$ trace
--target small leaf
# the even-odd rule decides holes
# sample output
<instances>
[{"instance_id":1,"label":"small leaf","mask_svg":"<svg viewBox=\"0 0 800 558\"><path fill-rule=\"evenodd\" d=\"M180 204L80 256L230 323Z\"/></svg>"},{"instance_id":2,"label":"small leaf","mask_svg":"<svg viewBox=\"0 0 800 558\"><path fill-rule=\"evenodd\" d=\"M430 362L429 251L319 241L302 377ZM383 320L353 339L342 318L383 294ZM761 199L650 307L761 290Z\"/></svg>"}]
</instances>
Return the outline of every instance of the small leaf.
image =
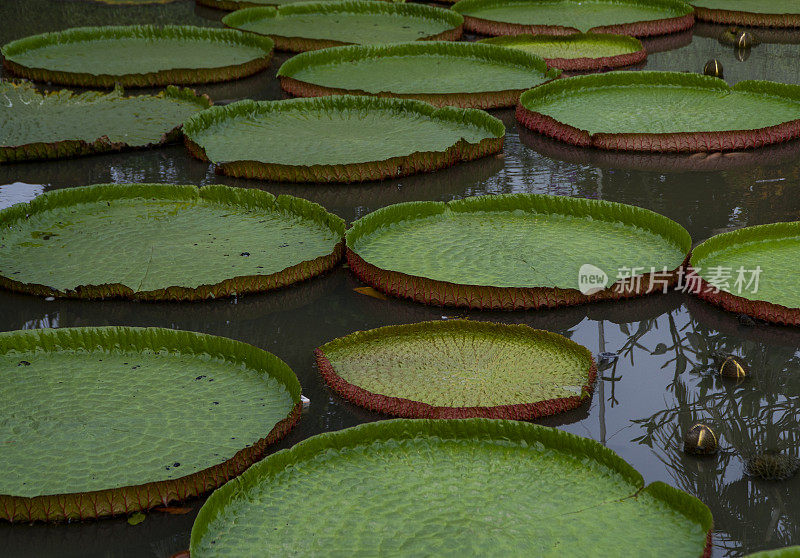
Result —
<instances>
[{"instance_id":1,"label":"small leaf","mask_svg":"<svg viewBox=\"0 0 800 558\"><path fill-rule=\"evenodd\" d=\"M141 523L145 520L146 517L144 513L138 512L130 516L127 521L129 525L137 525Z\"/></svg>"},{"instance_id":2,"label":"small leaf","mask_svg":"<svg viewBox=\"0 0 800 558\"><path fill-rule=\"evenodd\" d=\"M658 355L665 354L667 350L667 346L663 343L658 343L654 349L653 350L651 354L656 355Z\"/></svg>"},{"instance_id":3,"label":"small leaf","mask_svg":"<svg viewBox=\"0 0 800 558\"><path fill-rule=\"evenodd\" d=\"M388 297L379 291L371 287L359 287L353 289L354 291L364 295L370 296L377 299L384 300L388 300Z\"/></svg>"}]
</instances>

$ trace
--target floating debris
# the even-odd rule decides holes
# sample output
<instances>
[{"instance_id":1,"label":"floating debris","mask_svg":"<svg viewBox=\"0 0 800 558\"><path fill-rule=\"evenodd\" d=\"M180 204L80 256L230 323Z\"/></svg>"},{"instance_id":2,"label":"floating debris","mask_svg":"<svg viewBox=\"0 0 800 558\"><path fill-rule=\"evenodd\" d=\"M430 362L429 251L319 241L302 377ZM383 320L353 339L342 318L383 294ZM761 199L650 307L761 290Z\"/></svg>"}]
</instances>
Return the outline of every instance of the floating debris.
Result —
<instances>
[{"instance_id":1,"label":"floating debris","mask_svg":"<svg viewBox=\"0 0 800 558\"><path fill-rule=\"evenodd\" d=\"M143 522L146 517L144 513L138 512L131 515L127 520L129 525L137 525Z\"/></svg>"},{"instance_id":2,"label":"floating debris","mask_svg":"<svg viewBox=\"0 0 800 558\"><path fill-rule=\"evenodd\" d=\"M357 293L375 298L381 300L388 300L388 297L381 292L371 287L359 287L352 289Z\"/></svg>"},{"instance_id":3,"label":"floating debris","mask_svg":"<svg viewBox=\"0 0 800 558\"><path fill-rule=\"evenodd\" d=\"M792 456L775 451L768 451L750 458L745 461L745 471L748 475L766 480L786 480L794 476L800 467L800 459Z\"/></svg>"},{"instance_id":4,"label":"floating debris","mask_svg":"<svg viewBox=\"0 0 800 558\"><path fill-rule=\"evenodd\" d=\"M302 408L304 408L304 409L309 407L311 402L310 399L306 397L301 395L300 399L302 404Z\"/></svg>"},{"instance_id":5,"label":"floating debris","mask_svg":"<svg viewBox=\"0 0 800 558\"><path fill-rule=\"evenodd\" d=\"M703 72L705 75L714 77L723 78L723 68L720 62L716 59L711 59L705 64Z\"/></svg>"},{"instance_id":6,"label":"floating debris","mask_svg":"<svg viewBox=\"0 0 800 558\"><path fill-rule=\"evenodd\" d=\"M719 449L718 438L712 429L707 425L700 423L696 423L690 429L684 437L684 452L697 455L711 455L716 453Z\"/></svg>"}]
</instances>

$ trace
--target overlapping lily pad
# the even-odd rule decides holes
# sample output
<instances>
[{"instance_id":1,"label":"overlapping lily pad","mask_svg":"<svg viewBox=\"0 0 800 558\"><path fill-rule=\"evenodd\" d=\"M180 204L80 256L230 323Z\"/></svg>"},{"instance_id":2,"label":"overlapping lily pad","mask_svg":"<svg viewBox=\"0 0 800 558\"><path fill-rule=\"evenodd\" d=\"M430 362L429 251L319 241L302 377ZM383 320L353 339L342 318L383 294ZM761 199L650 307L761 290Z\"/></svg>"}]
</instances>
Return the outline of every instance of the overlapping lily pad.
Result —
<instances>
[{"instance_id":1,"label":"overlapping lily pad","mask_svg":"<svg viewBox=\"0 0 800 558\"><path fill-rule=\"evenodd\" d=\"M694 23L693 10L690 5L678 0L460 0L451 8L465 17L465 30L488 35L514 35L523 33L561 35L579 32L602 33L611 33L642 37L678 32L691 28Z\"/></svg>"},{"instance_id":2,"label":"overlapping lily pad","mask_svg":"<svg viewBox=\"0 0 800 558\"><path fill-rule=\"evenodd\" d=\"M524 93L517 108L517 120L534 131L578 146L614 150L677 152L723 151L760 147L800 137L800 86L764 81L742 81L731 87L720 79L707 76L674 72L611 72L565 79L538 87Z\"/></svg>"},{"instance_id":3,"label":"overlapping lily pad","mask_svg":"<svg viewBox=\"0 0 800 558\"><path fill-rule=\"evenodd\" d=\"M272 455L214 493L203 506L191 531L191 557L315 555L385 555L388 548L405 555L439 555L614 556L645 553L656 556L699 556L710 551L711 512L694 497L658 481L645 487L641 475L612 451L593 441L554 429L517 421L470 419L444 421L399 419L365 424L345 430L319 435Z\"/></svg>"},{"instance_id":4,"label":"overlapping lily pad","mask_svg":"<svg viewBox=\"0 0 800 558\"><path fill-rule=\"evenodd\" d=\"M697 246L692 252L691 265L700 280L692 290L700 297L729 311L746 314L764 320L791 325L800 325L800 289L797 284L800 273L800 222L770 224L745 228L715 236Z\"/></svg>"},{"instance_id":5,"label":"overlapping lily pad","mask_svg":"<svg viewBox=\"0 0 800 558\"><path fill-rule=\"evenodd\" d=\"M698 20L714 22L715 23L765 27L790 28L800 27L800 6L795 0L772 0L768 1L756 0L691 0Z\"/></svg>"},{"instance_id":6,"label":"overlapping lily pad","mask_svg":"<svg viewBox=\"0 0 800 558\"><path fill-rule=\"evenodd\" d=\"M196 0L196 4L222 10L231 11L245 9L254 7L275 6L282 6L304 1L308 0ZM401 0L387 0L390 1L403 1Z\"/></svg>"},{"instance_id":7,"label":"overlapping lily pad","mask_svg":"<svg viewBox=\"0 0 800 558\"><path fill-rule=\"evenodd\" d=\"M451 11L419 4L405 3L377 2L373 0L346 0L342 1L308 2L296 3L278 7L251 8L237 11L224 17L222 21L227 26L268 36L275 42L277 49L299 52L349 44L378 44L420 40L458 40L462 35L463 17Z\"/></svg>"},{"instance_id":8,"label":"overlapping lily pad","mask_svg":"<svg viewBox=\"0 0 800 558\"><path fill-rule=\"evenodd\" d=\"M274 355L240 342L204 334L156 328L105 327L31 330L0 333L0 392L9 404L0 409L0 464L4 473L0 479L0 519L19 521L81 519L129 513L196 496L223 484L262 457L267 445L284 436L298 420L301 407L299 382L290 368Z\"/></svg>"},{"instance_id":9,"label":"overlapping lily pad","mask_svg":"<svg viewBox=\"0 0 800 558\"><path fill-rule=\"evenodd\" d=\"M382 208L356 221L347 233L347 255L351 270L365 282L389 294L429 304L490 309L523 309L577 304L597 300L622 298L664 291L677 280L676 273L687 257L691 244L689 234L680 225L657 213L623 204L558 196L514 194L466 198L450 202L409 202ZM583 274L586 287L581 292L579 280Z\"/></svg>"},{"instance_id":10,"label":"overlapping lily pad","mask_svg":"<svg viewBox=\"0 0 800 558\"><path fill-rule=\"evenodd\" d=\"M125 298L141 300L197 300L270 290L304 280L331 269L342 258L344 222L312 202L284 195L277 197L259 190L239 189L218 185L202 187L155 184L108 184L51 191L29 202L0 210L0 287L45 296L80 298Z\"/></svg>"},{"instance_id":11,"label":"overlapping lily pad","mask_svg":"<svg viewBox=\"0 0 800 558\"><path fill-rule=\"evenodd\" d=\"M35 80L74 86L97 87L139 87L204 83L232 80L259 72L268 66L274 44L268 37L241 33L235 30L180 26L157 27L144 25L109 27L85 27L27 37L8 43L1 48L4 69L12 74Z\"/></svg>"},{"instance_id":12,"label":"overlapping lily pad","mask_svg":"<svg viewBox=\"0 0 800 558\"><path fill-rule=\"evenodd\" d=\"M406 99L384 99L366 96L332 96L319 98L256 102L247 100L210 110L187 121L184 127L186 145L192 154L217 166L218 171L232 176L294 182L351 182L389 178L438 169L501 151L505 132L502 122L482 111L449 107L436 108L424 102Z\"/></svg>"},{"instance_id":13,"label":"overlapping lily pad","mask_svg":"<svg viewBox=\"0 0 800 558\"><path fill-rule=\"evenodd\" d=\"M574 409L590 399L596 375L596 367L590 352L580 345L560 335L524 326L454 320L385 327L357 332L325 344L316 351L318 368L328 385L341 396L369 409L398 416L414 418L461 418L480 417L522 420L535 418Z\"/></svg>"},{"instance_id":14,"label":"overlapping lily pad","mask_svg":"<svg viewBox=\"0 0 800 558\"><path fill-rule=\"evenodd\" d=\"M496 37L482 40L479 42L523 50L544 58L548 66L567 71L588 71L622 67L637 64L646 60L647 53L641 42L632 37L612 34L576 33L562 36L526 34Z\"/></svg>"},{"instance_id":15,"label":"overlapping lily pad","mask_svg":"<svg viewBox=\"0 0 800 558\"><path fill-rule=\"evenodd\" d=\"M198 96L190 90L170 86L163 92L154 96L145 95L126 97L120 88L108 93L89 92L78 95L64 89L48 94L38 93L30 82L18 85L8 82L1 82L0 90L0 164L24 160L61 158L131 148L139 148L162 144L180 138L180 125L188 117L211 106L208 96Z\"/></svg>"},{"instance_id":16,"label":"overlapping lily pad","mask_svg":"<svg viewBox=\"0 0 800 558\"><path fill-rule=\"evenodd\" d=\"M419 99L437 105L451 105L475 108L493 108L514 105L523 90L556 78L561 73L557 70L548 69L543 59L528 53L486 44L435 42L426 41L375 46L344 46L299 54L283 64L278 72L283 90L297 96L320 96L338 94L376 95Z\"/></svg>"}]
</instances>

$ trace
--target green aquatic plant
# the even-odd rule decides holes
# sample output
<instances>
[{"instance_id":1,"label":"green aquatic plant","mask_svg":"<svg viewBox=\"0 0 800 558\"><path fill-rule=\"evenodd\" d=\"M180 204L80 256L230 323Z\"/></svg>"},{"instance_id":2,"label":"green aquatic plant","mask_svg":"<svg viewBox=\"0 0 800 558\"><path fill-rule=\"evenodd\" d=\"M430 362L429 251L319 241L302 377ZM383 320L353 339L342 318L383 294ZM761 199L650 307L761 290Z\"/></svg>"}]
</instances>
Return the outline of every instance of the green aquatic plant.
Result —
<instances>
[{"instance_id":1,"label":"green aquatic plant","mask_svg":"<svg viewBox=\"0 0 800 558\"><path fill-rule=\"evenodd\" d=\"M77 94L64 89L49 93L39 93L29 81L19 84L3 81L0 85L0 119L3 123L0 133L0 164L35 159L51 159L159 145L178 139L181 135L180 126L186 118L211 106L208 96L198 96L192 91L171 86L157 95L126 96L120 87L109 93L89 92Z\"/></svg>"},{"instance_id":2,"label":"green aquatic plant","mask_svg":"<svg viewBox=\"0 0 800 558\"><path fill-rule=\"evenodd\" d=\"M729 24L756 27L796 28L800 26L800 8L795 0L771 0L767 2L759 0L691 0L695 10L695 17L699 20L722 24Z\"/></svg>"},{"instance_id":3,"label":"green aquatic plant","mask_svg":"<svg viewBox=\"0 0 800 558\"><path fill-rule=\"evenodd\" d=\"M316 350L317 366L324 380L337 393L360 406L396 416L430 418L459 418L480 417L524 420L558 413L578 407L590 399L596 375L596 367L590 351L560 335L523 326L475 322L464 320L449 320L378 328L354 333L327 343Z\"/></svg>"},{"instance_id":4,"label":"green aquatic plant","mask_svg":"<svg viewBox=\"0 0 800 558\"><path fill-rule=\"evenodd\" d=\"M384 207L356 221L347 233L347 256L351 270L365 282L388 294L436 305L502 309L540 308L635 296L665 290L678 279L676 273L687 257L691 243L688 233L680 225L659 214L624 204L559 196L514 194L466 198L449 202L410 202ZM594 267L593 276L606 277L592 289L579 290L582 270L586 263Z\"/></svg>"},{"instance_id":5,"label":"green aquatic plant","mask_svg":"<svg viewBox=\"0 0 800 558\"><path fill-rule=\"evenodd\" d=\"M787 480L795 475L800 467L800 460L796 457L780 452L765 452L745 459L745 470L748 475L765 480Z\"/></svg>"},{"instance_id":6,"label":"green aquatic plant","mask_svg":"<svg viewBox=\"0 0 800 558\"><path fill-rule=\"evenodd\" d=\"M496 554L618 556L620 552L646 551L655 555L700 556L709 548L712 517L707 507L694 497L658 482L645 486L641 475L613 452L594 441L556 430L523 422L484 419L440 420L398 420L366 424L316 436L272 455L214 493L203 506L192 529L190 552L196 558L238 555L283 555L288 551L310 554L358 553L368 555L382 554L390 547L406 554L435 555Z\"/></svg>"},{"instance_id":7,"label":"green aquatic plant","mask_svg":"<svg viewBox=\"0 0 800 558\"><path fill-rule=\"evenodd\" d=\"M221 173L241 177L294 182L353 182L397 177L420 172L427 172L498 152L502 148L505 132L502 122L482 111L449 107L437 108L421 101L363 96L332 96L320 98L254 102L247 100L220 107L188 120L184 125L185 142L191 154L203 160L211 161Z\"/></svg>"},{"instance_id":8,"label":"green aquatic plant","mask_svg":"<svg viewBox=\"0 0 800 558\"><path fill-rule=\"evenodd\" d=\"M342 258L344 222L312 202L285 195L275 197L267 192L216 185L202 187L159 184L108 184L57 190L0 211L0 287L43 296L79 298L126 298L140 300L198 300L265 291L305 280L329 270Z\"/></svg>"},{"instance_id":9,"label":"green aquatic plant","mask_svg":"<svg viewBox=\"0 0 800 558\"><path fill-rule=\"evenodd\" d=\"M676 0L460 0L451 9L465 16L465 30L486 35L515 35L523 33L561 35L578 32L601 33L610 33L640 37L673 33L689 29L694 25L693 10L689 4Z\"/></svg>"},{"instance_id":10,"label":"green aquatic plant","mask_svg":"<svg viewBox=\"0 0 800 558\"><path fill-rule=\"evenodd\" d=\"M493 45L464 42L446 42L416 41L416 42L369 46L363 45L337 47L298 54L283 64L278 72L282 88L293 95L307 97L341 94L387 96L419 99L439 106L450 105L471 108L494 108L515 105L522 91L558 77L561 71L548 68L543 59L532 54Z\"/></svg>"},{"instance_id":11,"label":"green aquatic plant","mask_svg":"<svg viewBox=\"0 0 800 558\"><path fill-rule=\"evenodd\" d=\"M299 52L349 44L377 44L421 40L458 40L462 33L463 17L451 11L424 5L408 3L376 2L372 0L333 1L293 3L277 7L249 8L226 15L222 20L226 26L263 35L268 35L275 43L277 49Z\"/></svg>"},{"instance_id":12,"label":"green aquatic plant","mask_svg":"<svg viewBox=\"0 0 800 558\"><path fill-rule=\"evenodd\" d=\"M1 48L4 69L11 74L34 80L71 86L94 87L143 87L205 83L232 80L259 72L268 66L274 45L271 39L253 34L244 34L235 30L171 25L160 27L148 25L84 27L26 37L8 43Z\"/></svg>"},{"instance_id":13,"label":"green aquatic plant","mask_svg":"<svg viewBox=\"0 0 800 558\"><path fill-rule=\"evenodd\" d=\"M729 311L747 315L758 319L790 325L800 325L800 299L795 283L800 267L800 223L788 222L749 227L714 236L693 249L691 263L699 279L692 292L701 298ZM719 275L720 269L725 275Z\"/></svg>"},{"instance_id":14,"label":"green aquatic plant","mask_svg":"<svg viewBox=\"0 0 800 558\"><path fill-rule=\"evenodd\" d=\"M11 521L49 521L82 519L136 512L196 496L223 484L263 456L266 446L284 436L298 420L301 411L300 384L291 369L274 355L245 343L198 333L156 328L101 327L30 330L0 333L0 391L15 403L0 410L0 465L5 474L0 479L0 519Z\"/></svg>"},{"instance_id":15,"label":"green aquatic plant","mask_svg":"<svg viewBox=\"0 0 800 558\"><path fill-rule=\"evenodd\" d=\"M543 57L549 66L565 71L590 71L629 66L646 61L647 53L640 41L633 37L611 34L575 33L563 36L522 34L501 36L480 40L478 42L522 50Z\"/></svg>"},{"instance_id":16,"label":"green aquatic plant","mask_svg":"<svg viewBox=\"0 0 800 558\"><path fill-rule=\"evenodd\" d=\"M676 152L725 151L759 147L800 137L800 86L763 81L741 81L731 88L721 79L689 73L643 71L639 72L612 72L558 80L529 90L521 96L516 115L522 125L534 131L577 146L613 150Z\"/></svg>"}]
</instances>

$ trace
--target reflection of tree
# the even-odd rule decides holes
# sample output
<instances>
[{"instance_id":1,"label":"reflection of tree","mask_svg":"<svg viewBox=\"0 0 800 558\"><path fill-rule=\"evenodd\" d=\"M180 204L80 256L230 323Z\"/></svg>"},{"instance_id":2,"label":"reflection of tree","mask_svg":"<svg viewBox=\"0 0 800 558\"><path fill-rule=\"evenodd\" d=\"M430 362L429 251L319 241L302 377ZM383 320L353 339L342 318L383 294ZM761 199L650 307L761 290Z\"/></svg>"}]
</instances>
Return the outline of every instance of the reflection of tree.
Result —
<instances>
[{"instance_id":1,"label":"reflection of tree","mask_svg":"<svg viewBox=\"0 0 800 558\"><path fill-rule=\"evenodd\" d=\"M652 352L659 355L671 351L675 356L667 362L675 367L674 379L669 385L665 408L648 417L632 421L640 426L643 434L632 440L648 446L665 465L674 485L697 496L710 507L714 516L718 546L731 555L788 545L800 539L800 507L790 505L800 486L797 478L786 482L771 482L752 479L743 473L742 460L755 454L769 450L779 450L795 456L800 452L800 407L797 402L800 391L800 363L795 344L787 346L769 341L769 327L763 327L760 338L750 340L711 329L693 317L683 328L676 327L673 317L669 315L671 346L661 342ZM718 455L708 458L697 458L681 452L682 435L696 422L706 422L720 435L722 449ZM719 378L713 371L714 352L739 354L750 366L751 374L745 381L737 383ZM627 340L630 345L644 349L637 337L638 331Z\"/></svg>"}]
</instances>

